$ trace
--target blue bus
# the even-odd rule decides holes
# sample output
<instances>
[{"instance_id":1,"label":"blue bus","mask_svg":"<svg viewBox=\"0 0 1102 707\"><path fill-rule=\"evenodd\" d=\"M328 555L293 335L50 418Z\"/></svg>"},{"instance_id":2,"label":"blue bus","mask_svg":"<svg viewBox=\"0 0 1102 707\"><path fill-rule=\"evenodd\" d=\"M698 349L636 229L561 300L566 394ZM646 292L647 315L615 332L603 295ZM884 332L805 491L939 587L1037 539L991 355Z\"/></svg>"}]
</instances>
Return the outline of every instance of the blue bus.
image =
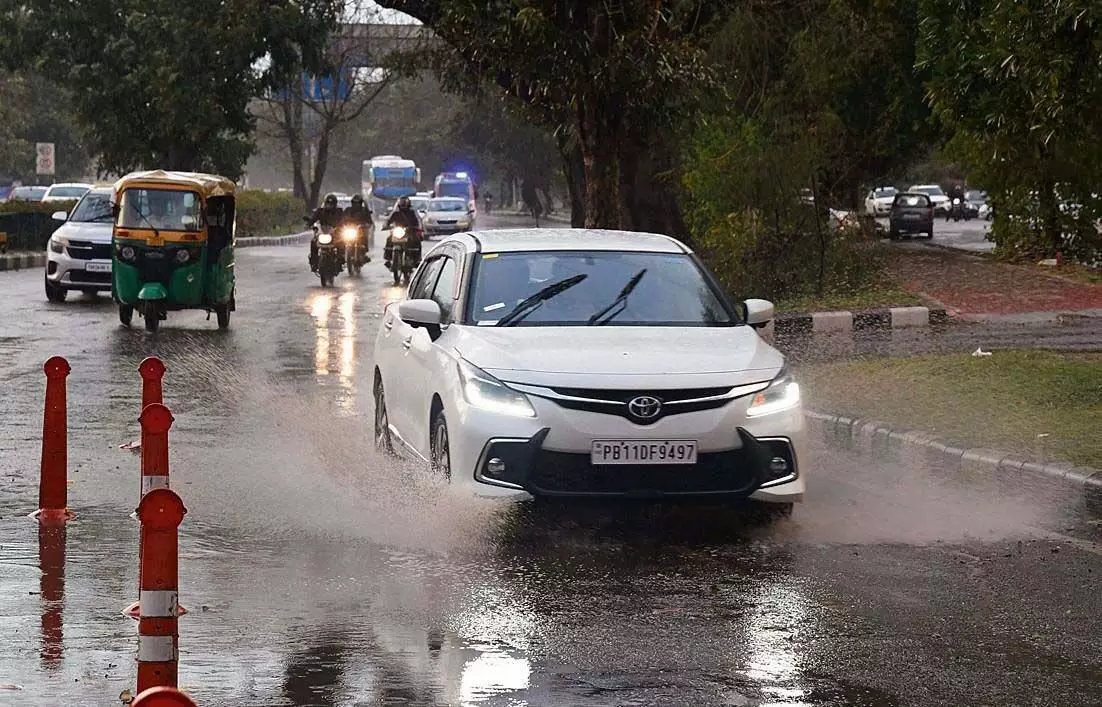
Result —
<instances>
[{"instance_id":1,"label":"blue bus","mask_svg":"<svg viewBox=\"0 0 1102 707\"><path fill-rule=\"evenodd\" d=\"M420 170L413 161L393 155L377 156L363 162L362 189L365 199L376 201L376 210L387 207L399 198L416 194L421 178Z\"/></svg>"}]
</instances>

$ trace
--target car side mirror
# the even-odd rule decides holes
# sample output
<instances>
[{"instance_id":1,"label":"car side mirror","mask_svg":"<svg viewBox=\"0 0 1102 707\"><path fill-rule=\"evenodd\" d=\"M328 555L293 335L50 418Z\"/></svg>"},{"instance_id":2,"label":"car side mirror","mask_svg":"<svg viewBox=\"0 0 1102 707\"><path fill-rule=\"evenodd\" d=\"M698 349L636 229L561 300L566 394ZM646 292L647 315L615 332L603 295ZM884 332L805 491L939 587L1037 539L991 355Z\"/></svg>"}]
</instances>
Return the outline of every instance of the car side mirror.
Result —
<instances>
[{"instance_id":1,"label":"car side mirror","mask_svg":"<svg viewBox=\"0 0 1102 707\"><path fill-rule=\"evenodd\" d=\"M400 302L398 306L398 316L404 322L416 328L426 328L431 338L435 339L440 334L443 315L438 303L430 299L411 299Z\"/></svg>"},{"instance_id":2,"label":"car side mirror","mask_svg":"<svg viewBox=\"0 0 1102 707\"><path fill-rule=\"evenodd\" d=\"M745 312L745 316L747 324L755 328L762 328L775 318L775 311L774 304L768 300L751 298L744 301Z\"/></svg>"},{"instance_id":3,"label":"car side mirror","mask_svg":"<svg viewBox=\"0 0 1102 707\"><path fill-rule=\"evenodd\" d=\"M64 222L67 221L69 214L65 211L57 211L52 214L52 219L58 221Z\"/></svg>"}]
</instances>

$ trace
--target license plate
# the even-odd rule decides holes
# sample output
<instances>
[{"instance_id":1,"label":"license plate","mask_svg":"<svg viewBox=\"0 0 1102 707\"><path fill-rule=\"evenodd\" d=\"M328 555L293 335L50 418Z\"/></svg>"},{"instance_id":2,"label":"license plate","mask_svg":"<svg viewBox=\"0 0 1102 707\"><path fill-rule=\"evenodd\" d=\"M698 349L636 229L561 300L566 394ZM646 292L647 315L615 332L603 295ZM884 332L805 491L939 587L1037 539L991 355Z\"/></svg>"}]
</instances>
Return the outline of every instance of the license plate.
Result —
<instances>
[{"instance_id":1,"label":"license plate","mask_svg":"<svg viewBox=\"0 0 1102 707\"><path fill-rule=\"evenodd\" d=\"M908 213L903 215L904 219L910 220L914 220L920 218L919 214Z\"/></svg>"},{"instance_id":2,"label":"license plate","mask_svg":"<svg viewBox=\"0 0 1102 707\"><path fill-rule=\"evenodd\" d=\"M697 442L688 440L594 440L591 449L591 464L596 465L668 465L672 464L691 465L697 463Z\"/></svg>"},{"instance_id":3,"label":"license plate","mask_svg":"<svg viewBox=\"0 0 1102 707\"><path fill-rule=\"evenodd\" d=\"M111 263L85 263L85 270L89 272L109 273L112 269Z\"/></svg>"}]
</instances>

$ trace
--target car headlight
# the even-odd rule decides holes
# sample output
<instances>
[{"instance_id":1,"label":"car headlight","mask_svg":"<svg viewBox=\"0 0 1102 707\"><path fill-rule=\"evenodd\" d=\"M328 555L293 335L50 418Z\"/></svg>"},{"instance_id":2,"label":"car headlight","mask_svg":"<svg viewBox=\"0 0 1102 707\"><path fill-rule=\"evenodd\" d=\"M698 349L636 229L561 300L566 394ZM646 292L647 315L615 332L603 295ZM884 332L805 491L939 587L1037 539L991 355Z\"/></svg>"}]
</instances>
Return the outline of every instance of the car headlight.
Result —
<instances>
[{"instance_id":1,"label":"car headlight","mask_svg":"<svg viewBox=\"0 0 1102 707\"><path fill-rule=\"evenodd\" d=\"M53 252L58 254L63 253L66 244L61 240L52 236L49 241L49 249Z\"/></svg>"},{"instance_id":2,"label":"car headlight","mask_svg":"<svg viewBox=\"0 0 1102 707\"><path fill-rule=\"evenodd\" d=\"M327 233L321 233L318 237L318 243L321 245L328 245L332 243L333 239L331 234Z\"/></svg>"},{"instance_id":3,"label":"car headlight","mask_svg":"<svg viewBox=\"0 0 1102 707\"><path fill-rule=\"evenodd\" d=\"M358 234L358 228L347 226L341 229L341 234L342 238L346 241L354 241Z\"/></svg>"},{"instance_id":4,"label":"car headlight","mask_svg":"<svg viewBox=\"0 0 1102 707\"><path fill-rule=\"evenodd\" d=\"M458 365L462 394L467 403L474 407L487 411L517 417L536 417L536 413L527 397L521 392L511 389L493 376L465 361L459 360Z\"/></svg>"},{"instance_id":5,"label":"car headlight","mask_svg":"<svg viewBox=\"0 0 1102 707\"><path fill-rule=\"evenodd\" d=\"M790 371L786 364L766 389L754 395L746 414L750 417L760 417L791 409L800 404L800 390L798 385L793 379Z\"/></svg>"}]
</instances>

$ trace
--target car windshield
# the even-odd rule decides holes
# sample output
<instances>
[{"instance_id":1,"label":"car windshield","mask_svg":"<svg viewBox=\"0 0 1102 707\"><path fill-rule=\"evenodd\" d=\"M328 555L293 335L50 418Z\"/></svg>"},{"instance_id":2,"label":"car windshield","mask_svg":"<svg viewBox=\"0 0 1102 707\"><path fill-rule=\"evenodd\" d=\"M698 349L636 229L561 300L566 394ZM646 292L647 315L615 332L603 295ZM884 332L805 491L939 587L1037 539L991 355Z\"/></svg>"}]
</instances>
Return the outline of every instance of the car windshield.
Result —
<instances>
[{"instance_id":1,"label":"car windshield","mask_svg":"<svg viewBox=\"0 0 1102 707\"><path fill-rule=\"evenodd\" d=\"M898 190L893 187L889 187L887 188L882 188L874 190L874 198L880 198L891 197L898 193Z\"/></svg>"},{"instance_id":2,"label":"car windshield","mask_svg":"<svg viewBox=\"0 0 1102 707\"><path fill-rule=\"evenodd\" d=\"M969 191L965 194L965 198L969 200L978 201L986 200L987 196L986 192L975 190Z\"/></svg>"},{"instance_id":3,"label":"car windshield","mask_svg":"<svg viewBox=\"0 0 1102 707\"><path fill-rule=\"evenodd\" d=\"M120 204L119 226L125 228L153 228L159 230L182 231L196 230L200 222L200 201L196 192L159 189L132 188L123 192Z\"/></svg>"},{"instance_id":4,"label":"car windshield","mask_svg":"<svg viewBox=\"0 0 1102 707\"><path fill-rule=\"evenodd\" d=\"M913 191L921 192L931 196L936 195L944 195L944 193L940 187L935 185L930 186L922 186L914 188Z\"/></svg>"},{"instance_id":5,"label":"car windshield","mask_svg":"<svg viewBox=\"0 0 1102 707\"><path fill-rule=\"evenodd\" d=\"M113 223L113 216L110 192L88 192L76 206L69 221L87 223Z\"/></svg>"},{"instance_id":6,"label":"car windshield","mask_svg":"<svg viewBox=\"0 0 1102 707\"><path fill-rule=\"evenodd\" d=\"M467 321L480 326L495 325L521 302L550 286L581 275L583 279L551 296L526 316L511 323L517 326L581 326L606 322L610 325L688 327L730 326L740 323L731 314L694 260L686 254L600 251L536 251L483 254L479 259L472 275Z\"/></svg>"},{"instance_id":7,"label":"car windshield","mask_svg":"<svg viewBox=\"0 0 1102 707\"><path fill-rule=\"evenodd\" d=\"M76 199L84 195L89 191L87 187L71 186L66 187L55 187L51 189L49 194L51 198L57 197L70 198Z\"/></svg>"},{"instance_id":8,"label":"car windshield","mask_svg":"<svg viewBox=\"0 0 1102 707\"><path fill-rule=\"evenodd\" d=\"M440 196L466 197L470 189L468 182L441 182L437 187L436 192Z\"/></svg>"},{"instance_id":9,"label":"car windshield","mask_svg":"<svg viewBox=\"0 0 1102 707\"><path fill-rule=\"evenodd\" d=\"M10 198L13 200L40 201L44 196L47 190L47 187L17 187L12 192Z\"/></svg>"},{"instance_id":10,"label":"car windshield","mask_svg":"<svg viewBox=\"0 0 1102 707\"><path fill-rule=\"evenodd\" d=\"M435 199L429 202L428 211L459 212L466 210L466 205L462 200L442 199Z\"/></svg>"},{"instance_id":11,"label":"car windshield","mask_svg":"<svg viewBox=\"0 0 1102 707\"><path fill-rule=\"evenodd\" d=\"M410 198L410 200L413 208L417 210L425 210L429 202L427 199Z\"/></svg>"},{"instance_id":12,"label":"car windshield","mask_svg":"<svg viewBox=\"0 0 1102 707\"><path fill-rule=\"evenodd\" d=\"M921 194L900 194L895 201L895 205L907 207L928 207L929 203L930 203L928 197Z\"/></svg>"}]
</instances>

